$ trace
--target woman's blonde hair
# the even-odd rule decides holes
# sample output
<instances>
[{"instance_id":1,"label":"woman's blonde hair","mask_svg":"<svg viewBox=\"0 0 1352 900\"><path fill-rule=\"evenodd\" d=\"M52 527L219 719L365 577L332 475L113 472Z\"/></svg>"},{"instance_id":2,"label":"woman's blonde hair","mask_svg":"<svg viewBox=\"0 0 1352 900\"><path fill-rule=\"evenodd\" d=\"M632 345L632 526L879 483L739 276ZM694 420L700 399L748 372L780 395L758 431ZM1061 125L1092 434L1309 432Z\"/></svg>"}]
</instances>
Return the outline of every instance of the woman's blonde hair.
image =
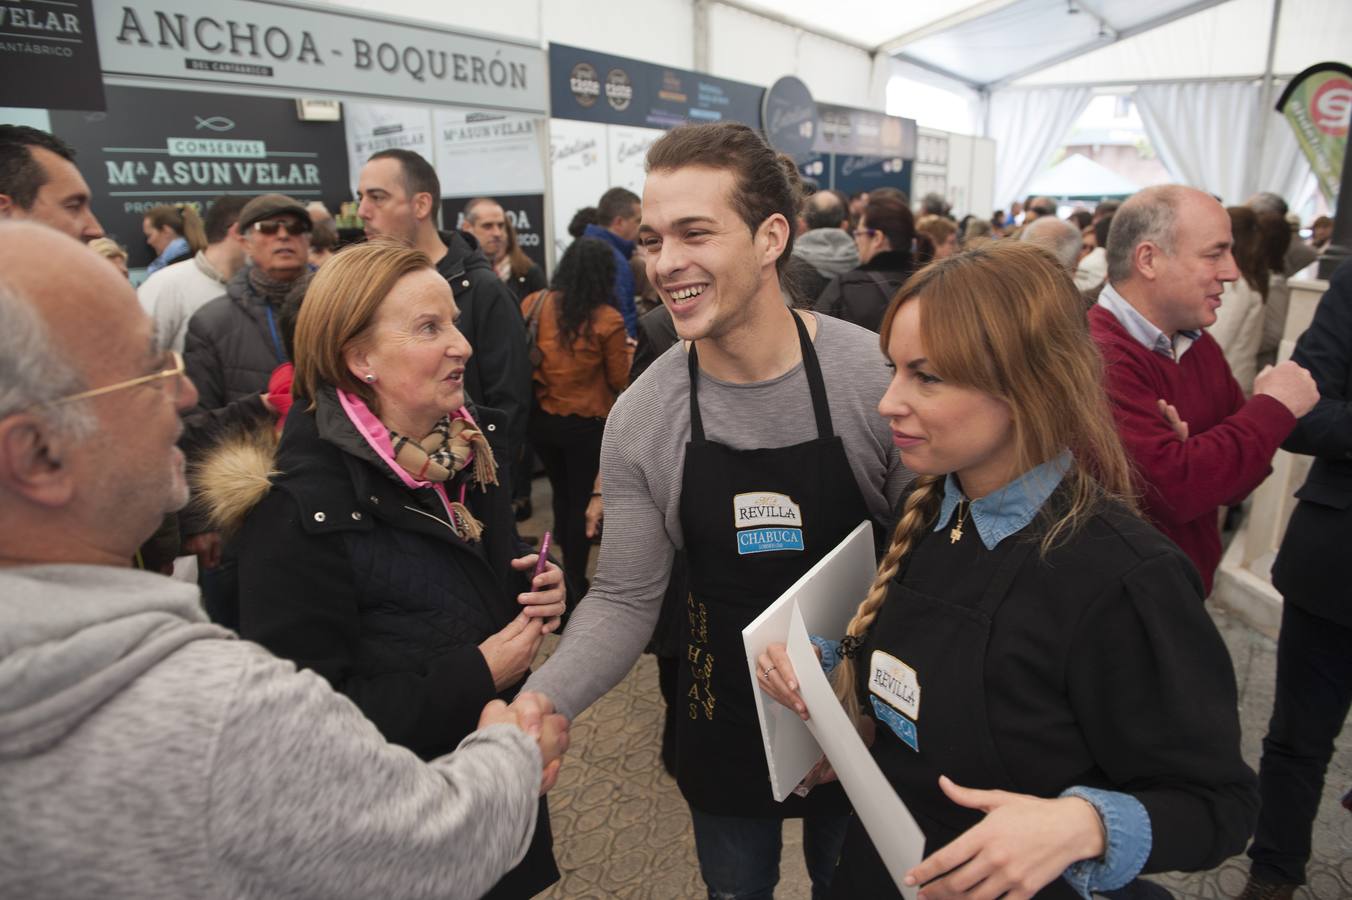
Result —
<instances>
[{"instance_id":1,"label":"woman's blonde hair","mask_svg":"<svg viewBox=\"0 0 1352 900\"><path fill-rule=\"evenodd\" d=\"M957 233L958 228L956 223L945 217L931 214L920 217L915 224L916 232L928 236L936 248L943 244L950 236Z\"/></svg>"},{"instance_id":2,"label":"woman's blonde hair","mask_svg":"<svg viewBox=\"0 0 1352 900\"><path fill-rule=\"evenodd\" d=\"M115 240L105 237L101 237L91 241L86 245L101 256L111 261L124 260L128 259L127 251Z\"/></svg>"},{"instance_id":3,"label":"woman's blonde hair","mask_svg":"<svg viewBox=\"0 0 1352 900\"><path fill-rule=\"evenodd\" d=\"M346 351L367 337L379 308L397 281L406 275L432 267L430 259L423 253L400 241L375 239L339 251L315 275L309 285L295 324L293 395L313 408L318 388L329 385L360 396L369 405L376 401L371 387L353 375L346 362Z\"/></svg>"},{"instance_id":4,"label":"woman's blonde hair","mask_svg":"<svg viewBox=\"0 0 1352 900\"><path fill-rule=\"evenodd\" d=\"M191 203L157 205L146 212L145 217L154 229L169 227L178 235L186 239L192 252L199 252L209 246L203 222L195 204Z\"/></svg>"},{"instance_id":5,"label":"woman's blonde hair","mask_svg":"<svg viewBox=\"0 0 1352 900\"><path fill-rule=\"evenodd\" d=\"M920 339L936 372L949 384L975 389L1007 403L1011 414L1017 473L1025 472L1069 449L1072 459L1063 481L1067 502L1043 505L1042 550L1044 554L1083 524L1110 497L1133 507L1132 475L1103 388L1103 364L1089 333L1080 295L1067 273L1046 250L1026 243L998 242L932 263L914 274L893 298L881 323L881 344L886 353L896 315L904 303L918 303ZM847 627L847 634L860 641L868 631L902 563L925 528L932 528L943 494L945 474L919 476L906 499L889 546L871 588ZM835 672L836 693L856 723L860 717L854 661L845 657Z\"/></svg>"}]
</instances>

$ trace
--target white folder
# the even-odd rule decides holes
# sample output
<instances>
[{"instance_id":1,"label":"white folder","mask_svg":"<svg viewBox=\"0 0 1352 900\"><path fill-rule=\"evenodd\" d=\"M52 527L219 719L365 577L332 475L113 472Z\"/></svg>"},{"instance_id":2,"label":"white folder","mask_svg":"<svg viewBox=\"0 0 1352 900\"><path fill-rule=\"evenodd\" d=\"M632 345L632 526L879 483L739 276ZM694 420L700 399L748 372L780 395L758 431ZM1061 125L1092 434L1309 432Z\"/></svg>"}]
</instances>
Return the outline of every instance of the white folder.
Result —
<instances>
[{"instance_id":1,"label":"white folder","mask_svg":"<svg viewBox=\"0 0 1352 900\"><path fill-rule=\"evenodd\" d=\"M809 633L838 640L869 590L876 570L875 548L871 523L866 520L854 529L838 546L831 550L742 631L743 638L769 770L773 797L782 803L822 756L822 751L809 729L793 710L783 706L760 689L757 658L771 643L787 643L793 608L798 607Z\"/></svg>"},{"instance_id":2,"label":"white folder","mask_svg":"<svg viewBox=\"0 0 1352 900\"><path fill-rule=\"evenodd\" d=\"M792 612L787 652L798 676L800 691L811 717L806 725L819 742L895 884L905 900L915 900L919 887L903 885L904 874L922 862L925 844L923 832L882 772L853 726L818 664L803 618L795 608Z\"/></svg>"}]
</instances>

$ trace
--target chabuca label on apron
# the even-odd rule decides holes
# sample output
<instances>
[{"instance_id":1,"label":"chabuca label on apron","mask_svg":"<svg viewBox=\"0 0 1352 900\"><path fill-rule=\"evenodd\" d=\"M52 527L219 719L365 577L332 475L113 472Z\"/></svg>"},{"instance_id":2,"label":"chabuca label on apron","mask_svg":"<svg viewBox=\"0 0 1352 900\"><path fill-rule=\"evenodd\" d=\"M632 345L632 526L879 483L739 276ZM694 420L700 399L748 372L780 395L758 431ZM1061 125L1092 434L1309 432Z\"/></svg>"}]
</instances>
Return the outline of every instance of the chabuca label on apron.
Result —
<instances>
[{"instance_id":1,"label":"chabuca label on apron","mask_svg":"<svg viewBox=\"0 0 1352 900\"><path fill-rule=\"evenodd\" d=\"M870 660L870 673L868 683L871 704L878 719L885 724L905 743L918 752L918 726L921 690L915 669L895 657L881 651L873 651Z\"/></svg>"},{"instance_id":2,"label":"chabuca label on apron","mask_svg":"<svg viewBox=\"0 0 1352 900\"><path fill-rule=\"evenodd\" d=\"M801 507L785 494L770 492L737 493L733 499L733 511L739 555L781 551L804 551Z\"/></svg>"}]
</instances>

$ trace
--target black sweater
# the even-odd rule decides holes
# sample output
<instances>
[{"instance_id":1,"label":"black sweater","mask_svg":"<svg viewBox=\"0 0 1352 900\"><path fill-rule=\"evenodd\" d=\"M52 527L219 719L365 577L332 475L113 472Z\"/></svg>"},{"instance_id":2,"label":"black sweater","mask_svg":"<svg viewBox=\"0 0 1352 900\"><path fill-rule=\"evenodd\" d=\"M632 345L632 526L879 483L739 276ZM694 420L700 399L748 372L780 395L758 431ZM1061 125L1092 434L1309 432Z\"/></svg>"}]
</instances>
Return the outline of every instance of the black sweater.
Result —
<instances>
[{"instance_id":1,"label":"black sweater","mask_svg":"<svg viewBox=\"0 0 1352 900\"><path fill-rule=\"evenodd\" d=\"M1236 687L1230 655L1203 606L1199 576L1182 552L1155 529L1118 505L1109 505L1043 559L1036 548L1027 555L993 621L984 660L985 706L995 748L1012 782L994 787L1051 798L1075 784L1128 793L1142 802L1150 817L1153 840L1146 872L1208 869L1243 849L1257 819L1256 777L1241 757ZM901 577L909 589L964 606L974 606L997 568L1020 541L1038 540L1040 520L988 550L979 539L949 542L946 530L926 533ZM915 754L888 752L901 742L882 724L874 754L906 766ZM878 622L885 616L906 616L898 604L884 603Z\"/></svg>"}]
</instances>

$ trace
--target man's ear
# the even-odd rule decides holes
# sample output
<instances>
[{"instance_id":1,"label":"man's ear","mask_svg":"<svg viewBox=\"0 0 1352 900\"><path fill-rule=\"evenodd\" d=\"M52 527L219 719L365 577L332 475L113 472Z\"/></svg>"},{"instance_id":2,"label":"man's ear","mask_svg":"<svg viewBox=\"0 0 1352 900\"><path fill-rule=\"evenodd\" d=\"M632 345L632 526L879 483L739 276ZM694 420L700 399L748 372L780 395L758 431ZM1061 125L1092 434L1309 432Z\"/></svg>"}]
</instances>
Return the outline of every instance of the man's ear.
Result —
<instances>
[{"instance_id":1,"label":"man's ear","mask_svg":"<svg viewBox=\"0 0 1352 900\"><path fill-rule=\"evenodd\" d=\"M24 497L33 503L52 508L61 507L69 503L75 492L74 476L66 458L67 452L73 449L73 441L56 434L50 423L40 417L27 413L17 413L0 420L0 484L7 492Z\"/></svg>"},{"instance_id":2,"label":"man's ear","mask_svg":"<svg viewBox=\"0 0 1352 900\"><path fill-rule=\"evenodd\" d=\"M1133 268L1147 280L1154 281L1159 277L1158 266L1162 252L1160 247L1151 241L1146 240L1139 243L1132 251Z\"/></svg>"},{"instance_id":3,"label":"man's ear","mask_svg":"<svg viewBox=\"0 0 1352 900\"><path fill-rule=\"evenodd\" d=\"M784 253L791 231L791 226L787 219L780 213L774 213L761 223L757 231L757 242L762 253L761 265L775 265L780 256Z\"/></svg>"},{"instance_id":4,"label":"man's ear","mask_svg":"<svg viewBox=\"0 0 1352 900\"><path fill-rule=\"evenodd\" d=\"M436 200L430 193L424 192L419 192L413 196L413 206L416 218L420 219L430 219L435 225L435 206Z\"/></svg>"},{"instance_id":5,"label":"man's ear","mask_svg":"<svg viewBox=\"0 0 1352 900\"><path fill-rule=\"evenodd\" d=\"M19 208L14 202L11 196L0 192L0 219L5 219L14 218L16 210Z\"/></svg>"}]
</instances>

